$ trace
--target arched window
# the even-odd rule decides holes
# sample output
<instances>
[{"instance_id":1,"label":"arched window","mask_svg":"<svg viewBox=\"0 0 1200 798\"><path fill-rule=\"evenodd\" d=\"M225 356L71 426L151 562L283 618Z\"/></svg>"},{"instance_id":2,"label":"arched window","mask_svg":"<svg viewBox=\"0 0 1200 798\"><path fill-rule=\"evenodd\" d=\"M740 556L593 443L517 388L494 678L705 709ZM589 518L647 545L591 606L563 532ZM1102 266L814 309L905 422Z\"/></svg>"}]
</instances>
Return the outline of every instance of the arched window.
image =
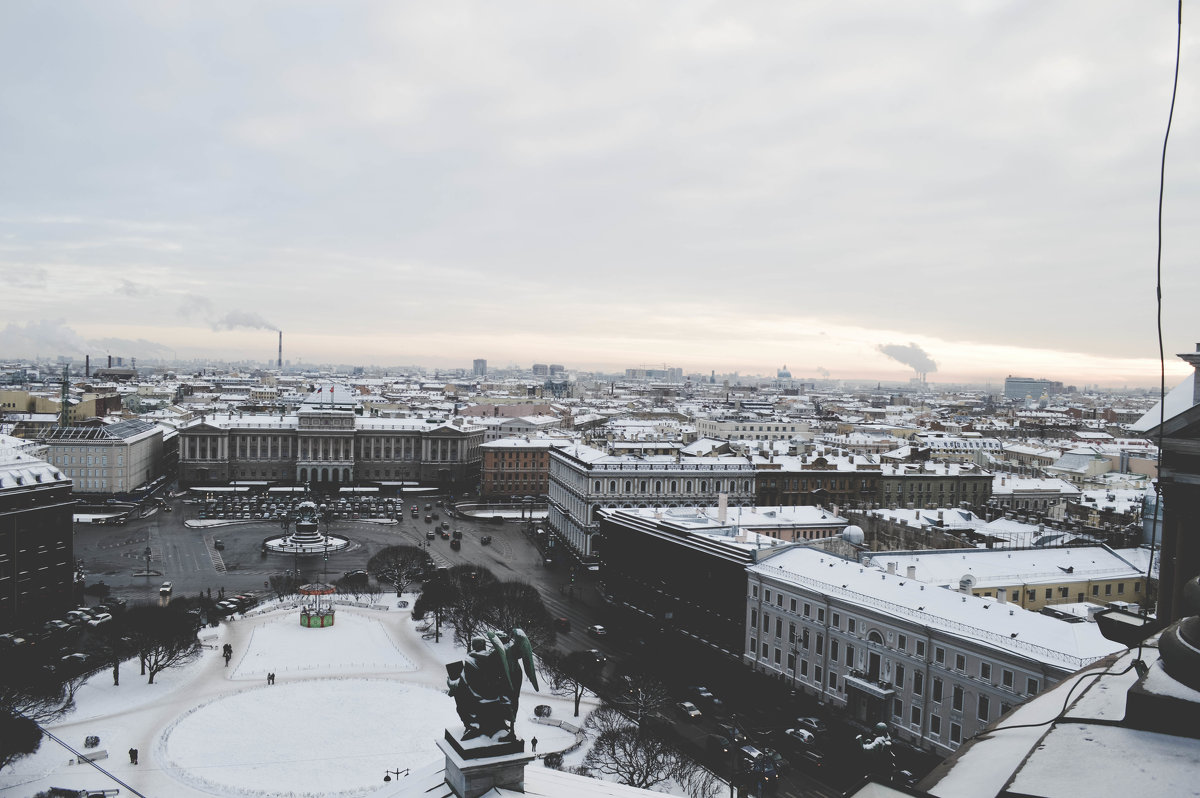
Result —
<instances>
[{"instance_id":1,"label":"arched window","mask_svg":"<svg viewBox=\"0 0 1200 798\"><path fill-rule=\"evenodd\" d=\"M707 481L703 480L700 483L700 493L708 493Z\"/></svg>"},{"instance_id":2,"label":"arched window","mask_svg":"<svg viewBox=\"0 0 1200 798\"><path fill-rule=\"evenodd\" d=\"M624 492L628 493L632 491L632 484L631 480L626 480L624 486Z\"/></svg>"},{"instance_id":3,"label":"arched window","mask_svg":"<svg viewBox=\"0 0 1200 798\"><path fill-rule=\"evenodd\" d=\"M647 480L640 480L639 485L639 492L643 493L647 492Z\"/></svg>"},{"instance_id":4,"label":"arched window","mask_svg":"<svg viewBox=\"0 0 1200 798\"><path fill-rule=\"evenodd\" d=\"M745 480L747 481L744 481L743 491L748 493L750 490L750 484L751 484L749 480Z\"/></svg>"},{"instance_id":5,"label":"arched window","mask_svg":"<svg viewBox=\"0 0 1200 798\"><path fill-rule=\"evenodd\" d=\"M614 494L617 490L617 484L616 480L610 480L609 487L609 492Z\"/></svg>"},{"instance_id":6,"label":"arched window","mask_svg":"<svg viewBox=\"0 0 1200 798\"><path fill-rule=\"evenodd\" d=\"M662 481L657 479L654 483L654 493L662 493Z\"/></svg>"},{"instance_id":7,"label":"arched window","mask_svg":"<svg viewBox=\"0 0 1200 798\"><path fill-rule=\"evenodd\" d=\"M678 493L678 481L673 479L670 483L670 493Z\"/></svg>"},{"instance_id":8,"label":"arched window","mask_svg":"<svg viewBox=\"0 0 1200 798\"><path fill-rule=\"evenodd\" d=\"M685 483L685 491L690 494L693 490L693 484L691 480L687 480Z\"/></svg>"},{"instance_id":9,"label":"arched window","mask_svg":"<svg viewBox=\"0 0 1200 798\"><path fill-rule=\"evenodd\" d=\"M601 480L594 480L594 486L593 491L597 493L601 492Z\"/></svg>"}]
</instances>

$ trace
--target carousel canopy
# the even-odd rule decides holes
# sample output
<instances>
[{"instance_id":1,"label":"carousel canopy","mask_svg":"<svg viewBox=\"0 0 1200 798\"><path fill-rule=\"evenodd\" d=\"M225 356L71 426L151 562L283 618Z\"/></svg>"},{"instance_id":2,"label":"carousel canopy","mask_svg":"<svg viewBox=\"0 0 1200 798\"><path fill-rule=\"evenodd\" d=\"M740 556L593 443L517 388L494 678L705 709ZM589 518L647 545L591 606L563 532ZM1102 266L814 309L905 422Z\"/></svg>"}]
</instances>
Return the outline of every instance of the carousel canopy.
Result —
<instances>
[{"instance_id":1,"label":"carousel canopy","mask_svg":"<svg viewBox=\"0 0 1200 798\"><path fill-rule=\"evenodd\" d=\"M311 583L303 585L298 588L299 593L305 595L327 595L335 593L336 589L333 585L322 583Z\"/></svg>"}]
</instances>

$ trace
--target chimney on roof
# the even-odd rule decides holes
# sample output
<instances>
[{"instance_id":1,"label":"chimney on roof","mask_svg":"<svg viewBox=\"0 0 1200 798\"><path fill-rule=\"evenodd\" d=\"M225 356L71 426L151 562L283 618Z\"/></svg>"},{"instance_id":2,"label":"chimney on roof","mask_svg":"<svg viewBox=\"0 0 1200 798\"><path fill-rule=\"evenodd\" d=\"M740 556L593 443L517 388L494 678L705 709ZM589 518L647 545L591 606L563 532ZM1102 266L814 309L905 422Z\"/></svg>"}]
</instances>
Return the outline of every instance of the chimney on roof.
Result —
<instances>
[{"instance_id":1,"label":"chimney on roof","mask_svg":"<svg viewBox=\"0 0 1200 798\"><path fill-rule=\"evenodd\" d=\"M886 568L888 574L895 575L897 567L897 562L888 562Z\"/></svg>"},{"instance_id":2,"label":"chimney on roof","mask_svg":"<svg viewBox=\"0 0 1200 798\"><path fill-rule=\"evenodd\" d=\"M916 580L916 570L917 570L915 565L909 565L906 569L906 578Z\"/></svg>"}]
</instances>

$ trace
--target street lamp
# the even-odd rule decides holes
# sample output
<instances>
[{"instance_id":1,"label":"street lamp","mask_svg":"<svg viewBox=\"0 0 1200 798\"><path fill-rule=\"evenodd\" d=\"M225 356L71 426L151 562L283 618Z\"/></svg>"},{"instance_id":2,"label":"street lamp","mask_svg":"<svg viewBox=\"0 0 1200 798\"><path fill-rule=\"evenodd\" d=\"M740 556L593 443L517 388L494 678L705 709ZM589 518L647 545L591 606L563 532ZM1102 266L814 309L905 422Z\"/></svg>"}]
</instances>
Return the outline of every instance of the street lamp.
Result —
<instances>
[{"instance_id":1,"label":"street lamp","mask_svg":"<svg viewBox=\"0 0 1200 798\"><path fill-rule=\"evenodd\" d=\"M147 546L144 551L144 555L146 560L145 574L148 579L151 576L150 571L151 547Z\"/></svg>"},{"instance_id":2,"label":"street lamp","mask_svg":"<svg viewBox=\"0 0 1200 798\"><path fill-rule=\"evenodd\" d=\"M385 770L385 776L383 780L385 782L391 782L394 775L398 780L401 776L406 777L409 775L409 768L403 769Z\"/></svg>"}]
</instances>

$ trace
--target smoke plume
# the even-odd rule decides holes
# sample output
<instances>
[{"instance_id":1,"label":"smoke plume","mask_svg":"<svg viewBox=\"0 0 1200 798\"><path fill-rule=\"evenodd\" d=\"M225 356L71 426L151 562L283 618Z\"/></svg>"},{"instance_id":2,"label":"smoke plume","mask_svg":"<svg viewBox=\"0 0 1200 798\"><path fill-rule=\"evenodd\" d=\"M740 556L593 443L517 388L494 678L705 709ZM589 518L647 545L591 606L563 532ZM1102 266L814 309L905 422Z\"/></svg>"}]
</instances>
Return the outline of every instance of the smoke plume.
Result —
<instances>
[{"instance_id":1,"label":"smoke plume","mask_svg":"<svg viewBox=\"0 0 1200 798\"><path fill-rule=\"evenodd\" d=\"M822 366L817 366L816 369L817 373L821 376L827 378L831 376L831 372L827 369Z\"/></svg>"},{"instance_id":2,"label":"smoke plume","mask_svg":"<svg viewBox=\"0 0 1200 798\"><path fill-rule=\"evenodd\" d=\"M919 375L930 373L937 371L937 365L923 349L917 344L911 342L907 345L883 344L876 346L878 351L893 359L910 367Z\"/></svg>"},{"instance_id":3,"label":"smoke plume","mask_svg":"<svg viewBox=\"0 0 1200 798\"><path fill-rule=\"evenodd\" d=\"M277 326L256 313L245 311L235 310L227 313L222 317L210 322L214 331L231 330L239 328L278 330Z\"/></svg>"}]
</instances>

